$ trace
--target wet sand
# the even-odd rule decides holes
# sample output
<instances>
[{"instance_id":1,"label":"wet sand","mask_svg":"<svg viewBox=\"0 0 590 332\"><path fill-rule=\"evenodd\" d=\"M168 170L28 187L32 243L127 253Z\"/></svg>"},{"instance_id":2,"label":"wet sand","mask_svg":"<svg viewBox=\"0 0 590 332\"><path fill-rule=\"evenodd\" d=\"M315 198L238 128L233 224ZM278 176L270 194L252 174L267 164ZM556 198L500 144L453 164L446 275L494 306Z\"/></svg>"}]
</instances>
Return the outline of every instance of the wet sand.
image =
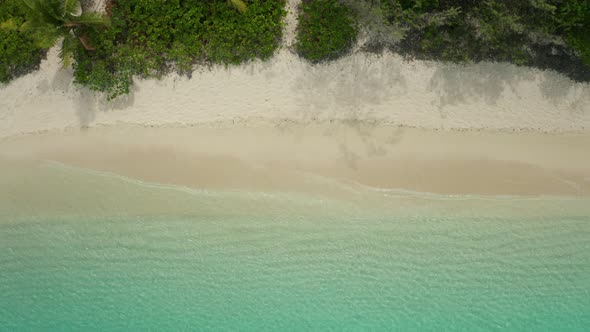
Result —
<instances>
[{"instance_id":1,"label":"wet sand","mask_svg":"<svg viewBox=\"0 0 590 332\"><path fill-rule=\"evenodd\" d=\"M117 174L145 181L185 186L192 188L297 191L324 191L322 182L309 179L324 179L354 186L447 194L502 195L522 195L527 196L550 195L587 196L590 192L590 156L586 153L590 143L590 134L543 134L532 132L508 133L435 131L353 122L332 122L312 125L287 123L271 125L255 124L250 125L149 128L137 126L119 126L30 135L6 139L0 143L0 154L5 164L9 161L51 161L77 167Z\"/></svg>"}]
</instances>

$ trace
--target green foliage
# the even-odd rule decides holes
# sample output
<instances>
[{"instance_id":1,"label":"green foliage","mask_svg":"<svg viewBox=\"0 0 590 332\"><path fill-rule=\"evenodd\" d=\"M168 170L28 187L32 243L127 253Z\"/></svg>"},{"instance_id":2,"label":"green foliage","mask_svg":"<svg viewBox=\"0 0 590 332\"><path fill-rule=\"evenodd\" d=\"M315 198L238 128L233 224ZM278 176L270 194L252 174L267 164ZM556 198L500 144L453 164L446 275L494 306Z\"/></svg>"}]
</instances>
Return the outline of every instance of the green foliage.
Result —
<instances>
[{"instance_id":1,"label":"green foliage","mask_svg":"<svg viewBox=\"0 0 590 332\"><path fill-rule=\"evenodd\" d=\"M282 31L282 19L284 15L284 1L270 1L256 1L249 4L247 12L240 14L233 11L228 11L222 2L214 2L211 6L216 15L211 15L205 22L207 30L205 48L205 53L208 60L215 63L232 64L238 64L245 61L258 58L264 60L270 58L279 45Z\"/></svg>"},{"instance_id":2,"label":"green foliage","mask_svg":"<svg viewBox=\"0 0 590 332\"><path fill-rule=\"evenodd\" d=\"M5 83L16 77L27 73L37 68L44 53L42 49L34 45L32 38L28 35L19 31L18 27L23 24L25 13L19 5L21 0L0 0L0 83Z\"/></svg>"},{"instance_id":3,"label":"green foliage","mask_svg":"<svg viewBox=\"0 0 590 332\"><path fill-rule=\"evenodd\" d=\"M590 67L590 0L572 0L565 3L559 8L557 18L559 30L560 28L566 37L567 42L575 49L586 64Z\"/></svg>"},{"instance_id":4,"label":"green foliage","mask_svg":"<svg viewBox=\"0 0 590 332\"><path fill-rule=\"evenodd\" d=\"M369 49L389 48L408 57L458 62L502 61L557 70L577 80L590 80L590 0L523 0L519 1L487 0L476 1L452 0L341 0L356 12L362 30L368 32L368 44ZM390 35L388 39L384 32Z\"/></svg>"},{"instance_id":5,"label":"green foliage","mask_svg":"<svg viewBox=\"0 0 590 332\"><path fill-rule=\"evenodd\" d=\"M303 57L314 63L326 60L333 60L343 55L350 50L356 41L357 29L352 11L346 6L335 0L305 0L302 5L298 28L297 42L295 46L298 53Z\"/></svg>"},{"instance_id":6,"label":"green foliage","mask_svg":"<svg viewBox=\"0 0 590 332\"><path fill-rule=\"evenodd\" d=\"M86 13L82 12L80 0L22 0L22 7L25 11L26 17L26 21L21 25L20 30L30 34L38 47L43 48L51 48L61 37L63 40L60 55L65 67L69 65L75 48L75 45L79 40L86 48L91 49L84 31L90 27L99 27L108 26L110 22L107 17L94 13Z\"/></svg>"},{"instance_id":7,"label":"green foliage","mask_svg":"<svg viewBox=\"0 0 590 332\"><path fill-rule=\"evenodd\" d=\"M94 90L106 92L110 99L129 92L133 76L158 78L172 71L190 75L194 65L211 63L226 64L236 64L255 59L268 59L279 46L282 29L281 19L285 14L284 8L285 0L255 0L243 1L248 6L245 11L227 1L215 0L202 1L190 0L128 0L115 2L111 10L111 26L105 29L88 29L89 37L95 42L96 50L90 52L78 47L75 54L74 75L77 82Z\"/></svg>"},{"instance_id":8,"label":"green foliage","mask_svg":"<svg viewBox=\"0 0 590 332\"><path fill-rule=\"evenodd\" d=\"M239 11L239 12L244 13L247 11L247 4L242 0L228 0L228 3Z\"/></svg>"},{"instance_id":9,"label":"green foliage","mask_svg":"<svg viewBox=\"0 0 590 332\"><path fill-rule=\"evenodd\" d=\"M430 57L442 60L463 62L488 60L505 61L521 63L526 51L524 41L527 32L531 31L515 10L513 3L493 0L486 0L478 2L448 1L442 2L431 0L413 1L409 0L403 2L402 7L390 6L388 15L401 21L400 25L407 27L407 38L399 45L398 50L408 55L422 57Z\"/></svg>"},{"instance_id":10,"label":"green foliage","mask_svg":"<svg viewBox=\"0 0 590 332\"><path fill-rule=\"evenodd\" d=\"M567 40L572 47L578 52L581 58L588 67L590 67L590 31L586 31L583 33L572 33L567 36L568 38Z\"/></svg>"}]
</instances>

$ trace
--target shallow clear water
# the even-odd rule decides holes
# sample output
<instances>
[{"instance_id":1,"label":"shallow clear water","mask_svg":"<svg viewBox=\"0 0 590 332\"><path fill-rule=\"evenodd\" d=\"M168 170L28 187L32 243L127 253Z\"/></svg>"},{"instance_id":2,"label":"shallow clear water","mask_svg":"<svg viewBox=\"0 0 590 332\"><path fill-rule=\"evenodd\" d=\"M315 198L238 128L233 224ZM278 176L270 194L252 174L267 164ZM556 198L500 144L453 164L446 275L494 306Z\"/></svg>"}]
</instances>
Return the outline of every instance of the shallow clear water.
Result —
<instances>
[{"instance_id":1,"label":"shallow clear water","mask_svg":"<svg viewBox=\"0 0 590 332\"><path fill-rule=\"evenodd\" d=\"M207 192L148 184L109 175L84 172L49 165L0 177L0 295L0 331L53 330L57 331L202 330L467 330L550 330L585 331L590 325L590 210L588 200L550 197L536 199L456 197L362 190L352 190L343 197L329 198L314 194L290 193Z\"/></svg>"}]
</instances>

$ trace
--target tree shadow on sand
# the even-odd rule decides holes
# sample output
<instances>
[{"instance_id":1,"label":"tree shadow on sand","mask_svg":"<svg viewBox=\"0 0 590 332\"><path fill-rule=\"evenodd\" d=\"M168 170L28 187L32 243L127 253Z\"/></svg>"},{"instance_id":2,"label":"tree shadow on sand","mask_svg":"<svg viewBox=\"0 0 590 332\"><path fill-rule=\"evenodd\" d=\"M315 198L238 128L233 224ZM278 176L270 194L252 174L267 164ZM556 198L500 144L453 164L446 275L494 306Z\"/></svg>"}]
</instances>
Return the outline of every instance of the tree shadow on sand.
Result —
<instances>
[{"instance_id":1,"label":"tree shadow on sand","mask_svg":"<svg viewBox=\"0 0 590 332\"><path fill-rule=\"evenodd\" d=\"M96 118L98 112L106 112L125 109L133 106L135 100L133 91L128 95L121 96L109 102L103 94L97 93L86 88L81 88L76 92L75 103L75 108L78 116L80 129L86 129L92 125Z\"/></svg>"},{"instance_id":2,"label":"tree shadow on sand","mask_svg":"<svg viewBox=\"0 0 590 332\"><path fill-rule=\"evenodd\" d=\"M438 96L433 106L437 106L443 118L445 117L444 110L446 106L453 106L476 102L484 102L489 105L494 105L509 91L518 98L529 98L529 96L522 96L518 86L524 83L534 83L539 90L540 94L556 106L566 104L574 110L578 111L589 105L590 90L588 83L577 83L558 73L552 71L532 69L528 67L519 67L506 63L481 63L470 65L463 65L447 63L438 65L429 83L429 88Z\"/></svg>"},{"instance_id":3,"label":"tree shadow on sand","mask_svg":"<svg viewBox=\"0 0 590 332\"><path fill-rule=\"evenodd\" d=\"M125 109L133 106L135 100L134 93L138 91L135 85L129 95L121 96L109 102L104 93L99 93L74 83L73 72L72 68L60 68L49 81L45 80L39 84L38 88L42 92L48 92L52 90L60 93L72 100L73 106L77 115L80 129L86 129L92 125L96 119L98 112L105 112Z\"/></svg>"},{"instance_id":4,"label":"tree shadow on sand","mask_svg":"<svg viewBox=\"0 0 590 332\"><path fill-rule=\"evenodd\" d=\"M429 87L436 93L438 98L437 105L440 108L450 105L456 105L475 100L491 105L495 105L499 99L505 92L508 89L516 93L518 84L524 81L535 80L535 74L528 70L520 70L513 65L501 63L482 63L470 65L462 65L450 63L439 63L429 83Z\"/></svg>"},{"instance_id":5,"label":"tree shadow on sand","mask_svg":"<svg viewBox=\"0 0 590 332\"><path fill-rule=\"evenodd\" d=\"M393 126L386 131L378 132L375 129L380 126L377 121L372 122L355 120L346 120L342 123L357 136L361 144L360 146L352 146L346 140L341 139L339 145L339 154L341 159L351 170L358 170L358 162L364 159L375 159L392 156L394 152L394 147L402 140L405 133L405 128L401 127Z\"/></svg>"},{"instance_id":6,"label":"tree shadow on sand","mask_svg":"<svg viewBox=\"0 0 590 332\"><path fill-rule=\"evenodd\" d=\"M539 85L540 90L544 97L548 99L554 106L565 106L571 116L580 117L590 116L590 83L585 83L575 82L568 78L556 72L550 71L544 71L541 76L541 81Z\"/></svg>"},{"instance_id":7,"label":"tree shadow on sand","mask_svg":"<svg viewBox=\"0 0 590 332\"><path fill-rule=\"evenodd\" d=\"M332 117L349 119L366 118L372 106L380 105L386 103L397 95L403 94L406 90L406 81L401 71L401 63L392 58L375 55L366 56L360 55L353 55L328 64L308 65L309 67L302 71L296 79L294 85L297 97L297 102L300 112L304 112L303 119L312 120L323 113L327 113Z\"/></svg>"}]
</instances>

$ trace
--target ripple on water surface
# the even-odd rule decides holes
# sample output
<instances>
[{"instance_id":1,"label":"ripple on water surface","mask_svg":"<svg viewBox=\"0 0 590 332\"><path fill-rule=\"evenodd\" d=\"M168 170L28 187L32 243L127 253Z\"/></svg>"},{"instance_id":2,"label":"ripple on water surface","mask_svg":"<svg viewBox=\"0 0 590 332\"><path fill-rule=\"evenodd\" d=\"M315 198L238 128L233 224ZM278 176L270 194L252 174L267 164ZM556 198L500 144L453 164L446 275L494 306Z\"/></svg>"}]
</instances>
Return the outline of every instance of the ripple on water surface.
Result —
<instances>
[{"instance_id":1,"label":"ripple on water surface","mask_svg":"<svg viewBox=\"0 0 590 332\"><path fill-rule=\"evenodd\" d=\"M534 199L430 196L405 193L351 190L349 196L337 199L304 194L229 192L208 192L146 184L128 179L45 168L26 179L1 177L0 221L0 331L33 330L275 330L496 330L585 330L590 324L590 224L587 200L550 197Z\"/></svg>"}]
</instances>

